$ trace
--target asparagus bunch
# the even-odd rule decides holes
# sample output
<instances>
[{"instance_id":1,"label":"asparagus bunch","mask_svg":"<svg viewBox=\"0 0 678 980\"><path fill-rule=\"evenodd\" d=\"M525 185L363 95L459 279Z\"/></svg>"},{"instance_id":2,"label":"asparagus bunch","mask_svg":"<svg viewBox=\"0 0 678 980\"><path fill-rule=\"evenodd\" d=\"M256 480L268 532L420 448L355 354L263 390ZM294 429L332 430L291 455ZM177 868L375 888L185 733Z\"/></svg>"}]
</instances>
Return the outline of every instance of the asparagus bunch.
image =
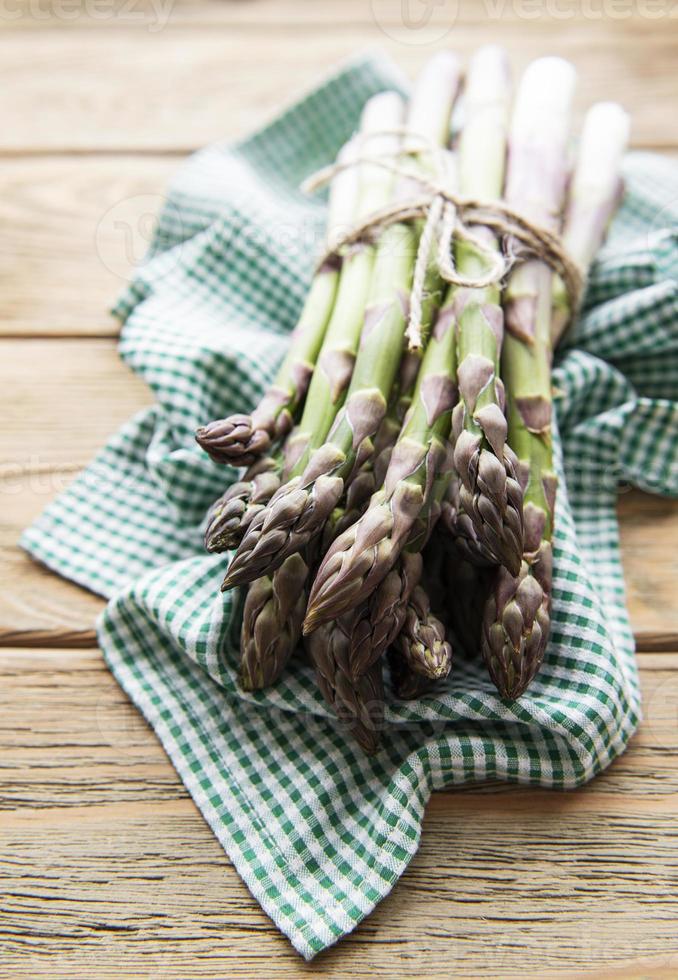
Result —
<instances>
[{"instance_id":1,"label":"asparagus bunch","mask_svg":"<svg viewBox=\"0 0 678 980\"><path fill-rule=\"evenodd\" d=\"M379 750L386 704L382 664L389 662L393 690L399 698L422 697L447 676L453 659L449 636L470 656L480 651L502 698L520 697L543 660L550 624L552 541L556 486L551 447L551 349L575 314L564 286L542 259L522 255L516 243L498 238L488 225L455 232L453 261L466 282L443 291L433 249L418 247L425 222L403 218L342 253L340 261L318 271L280 375L251 417L226 419L199 433L199 440L216 460L248 464L245 475L212 506L204 542L212 552L237 547L222 588L249 583L242 628L241 684L248 691L275 683L304 631L304 642L322 694L367 753ZM507 62L499 48L485 48L471 60L466 87L463 125L454 156L457 166L432 167L430 146L445 147L460 75L456 59L448 55L434 57L419 78L406 114L406 135L399 135L404 106L398 96L387 92L367 103L358 140L344 154L359 180L331 186L330 226L362 218L389 202L406 200L422 192L415 175L432 172L470 199L504 200L527 221L561 235L566 248L584 273L599 246L619 196L619 165L628 134L627 116L614 104L595 105L587 115L572 178L566 170L573 68L557 58L539 59L524 73L511 116ZM408 297L424 260L427 286L413 327L408 328ZM501 256L510 270L506 283L476 284Z\"/></svg>"}]
</instances>

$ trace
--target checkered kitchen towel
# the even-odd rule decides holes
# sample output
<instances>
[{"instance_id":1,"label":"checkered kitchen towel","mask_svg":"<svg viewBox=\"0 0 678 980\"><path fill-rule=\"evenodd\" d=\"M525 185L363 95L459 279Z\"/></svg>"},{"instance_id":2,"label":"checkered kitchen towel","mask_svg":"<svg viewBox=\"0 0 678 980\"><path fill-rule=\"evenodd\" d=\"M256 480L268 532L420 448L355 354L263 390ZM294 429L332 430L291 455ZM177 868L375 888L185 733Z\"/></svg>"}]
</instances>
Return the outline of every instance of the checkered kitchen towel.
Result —
<instances>
[{"instance_id":1,"label":"checkered kitchen towel","mask_svg":"<svg viewBox=\"0 0 678 980\"><path fill-rule=\"evenodd\" d=\"M127 423L22 538L25 549L61 574L111 599L99 623L99 641L116 679L150 722L197 804L253 894L304 957L310 958L354 928L392 888L418 847L425 804L431 791L466 781L496 779L564 789L586 782L623 751L639 720L639 689L632 637L625 608L614 501L620 482L662 494L678 493L678 265L678 170L660 158L639 154L628 159L626 200L591 277L585 311L566 350L557 359L558 468L563 481L558 495L553 632L542 671L528 693L516 703L501 704L481 664L459 658L443 693L418 702L391 705L383 750L368 760L329 714L302 659L295 660L275 689L246 696L236 686L237 599L218 593L228 557L203 553L200 525L208 506L237 472L213 465L194 443L193 429L208 418L250 410L281 359L310 280L312 257L323 224L323 204L298 193L300 180L329 161L356 126L363 102L379 89L404 86L393 66L369 57L341 70L260 132L234 147L215 145L193 156L172 183L149 257L119 303L121 356L155 390L156 404Z\"/></svg>"}]
</instances>

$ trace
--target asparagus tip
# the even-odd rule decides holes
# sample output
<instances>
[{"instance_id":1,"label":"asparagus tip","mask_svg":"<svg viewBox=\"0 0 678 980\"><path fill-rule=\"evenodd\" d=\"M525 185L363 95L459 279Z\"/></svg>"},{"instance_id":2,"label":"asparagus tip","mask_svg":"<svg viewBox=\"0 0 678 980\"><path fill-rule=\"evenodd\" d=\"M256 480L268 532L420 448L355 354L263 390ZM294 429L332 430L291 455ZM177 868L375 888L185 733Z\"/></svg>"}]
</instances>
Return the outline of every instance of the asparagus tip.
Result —
<instances>
[{"instance_id":1,"label":"asparagus tip","mask_svg":"<svg viewBox=\"0 0 678 980\"><path fill-rule=\"evenodd\" d=\"M318 628L321 624L319 617L313 610L309 610L303 622L302 631L303 636L308 636Z\"/></svg>"}]
</instances>

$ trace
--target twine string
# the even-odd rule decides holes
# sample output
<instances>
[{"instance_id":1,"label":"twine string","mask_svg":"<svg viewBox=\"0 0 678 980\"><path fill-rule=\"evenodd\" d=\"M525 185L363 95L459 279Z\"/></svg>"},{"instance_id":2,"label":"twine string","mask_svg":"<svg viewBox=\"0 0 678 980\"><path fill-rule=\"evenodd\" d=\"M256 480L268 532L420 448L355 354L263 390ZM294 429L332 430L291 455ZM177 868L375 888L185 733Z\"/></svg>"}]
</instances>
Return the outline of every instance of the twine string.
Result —
<instances>
[{"instance_id":1,"label":"twine string","mask_svg":"<svg viewBox=\"0 0 678 980\"><path fill-rule=\"evenodd\" d=\"M424 225L417 249L411 292L407 333L410 349L421 349L421 323L427 266L435 247L438 272L445 282L458 288L481 289L505 284L508 274L516 264L535 258L544 262L563 280L572 316L578 310L584 287L584 274L565 249L558 234L533 222L503 201L465 198L450 188L449 168L445 166L445 152L417 134L401 128L385 132L406 136L408 143L388 154L361 153L351 160L336 162L312 174L302 185L302 191L312 193L330 182L337 174L350 167L367 164L383 168L417 186L418 192L374 211L333 237L333 241L326 244L319 265L359 242L374 244L383 230L393 224L424 219ZM475 277L460 274L453 261L454 241L467 241L487 262L487 271ZM435 171L432 175L406 168L398 159L424 153L432 157ZM473 226L488 228L507 243L501 251L473 233Z\"/></svg>"}]
</instances>

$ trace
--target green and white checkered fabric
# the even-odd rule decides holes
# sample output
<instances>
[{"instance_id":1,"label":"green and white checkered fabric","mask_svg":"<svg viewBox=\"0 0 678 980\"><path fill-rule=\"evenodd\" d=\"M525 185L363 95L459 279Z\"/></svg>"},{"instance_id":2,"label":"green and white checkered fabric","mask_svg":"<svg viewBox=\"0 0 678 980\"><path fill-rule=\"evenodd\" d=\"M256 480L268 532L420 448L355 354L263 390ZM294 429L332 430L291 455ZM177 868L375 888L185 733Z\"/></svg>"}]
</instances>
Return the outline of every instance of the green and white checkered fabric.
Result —
<instances>
[{"instance_id":1,"label":"green and white checkered fabric","mask_svg":"<svg viewBox=\"0 0 678 980\"><path fill-rule=\"evenodd\" d=\"M302 659L294 660L276 689L245 696L236 685L237 612L233 596L218 593L228 558L203 553L200 527L207 507L237 473L212 464L193 442L194 427L208 419L251 408L280 361L303 299L322 226L324 204L304 198L297 189L302 178L330 160L355 127L364 101L376 91L404 84L389 63L369 58L346 67L260 132L236 147L213 146L192 157L172 184L150 256L117 307L123 321L120 354L153 388L158 401L123 427L70 487L22 537L25 549L59 573L111 599L99 623L99 640L115 677L154 728L187 787L252 893L304 957L310 958L356 926L391 889L418 848L425 805L431 791L466 781L496 779L560 788L582 785L622 752L639 722L639 692L633 640L625 608L614 499L620 482L664 494L678 494L678 353L678 170L656 156L636 155L627 160L627 195L608 242L593 271L584 314L557 362L558 467L562 481L558 496L553 631L543 669L528 693L516 703L501 703L480 663L459 658L444 692L416 703L391 703L383 749L368 760L329 714Z\"/></svg>"}]
</instances>

